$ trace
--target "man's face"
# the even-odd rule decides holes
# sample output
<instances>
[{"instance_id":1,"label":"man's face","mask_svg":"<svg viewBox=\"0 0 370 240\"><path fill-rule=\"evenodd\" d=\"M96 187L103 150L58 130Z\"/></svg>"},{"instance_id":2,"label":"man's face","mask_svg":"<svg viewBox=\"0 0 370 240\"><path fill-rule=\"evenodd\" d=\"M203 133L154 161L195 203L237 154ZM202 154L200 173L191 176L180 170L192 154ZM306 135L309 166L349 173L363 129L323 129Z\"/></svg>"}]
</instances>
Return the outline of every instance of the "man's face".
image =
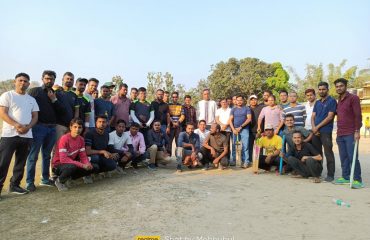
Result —
<instances>
[{"instance_id":1,"label":"man's face","mask_svg":"<svg viewBox=\"0 0 370 240\"><path fill-rule=\"evenodd\" d=\"M319 86L318 89L319 95L321 98L325 98L328 94L328 88L325 87L327 86Z\"/></svg>"},{"instance_id":2,"label":"man's face","mask_svg":"<svg viewBox=\"0 0 370 240\"><path fill-rule=\"evenodd\" d=\"M217 128L217 124L212 124L210 130L210 134L214 135L215 134L218 132Z\"/></svg>"},{"instance_id":3,"label":"man's face","mask_svg":"<svg viewBox=\"0 0 370 240\"><path fill-rule=\"evenodd\" d=\"M266 136L269 138L273 137L274 133L274 130L272 129L265 129Z\"/></svg>"},{"instance_id":4,"label":"man's face","mask_svg":"<svg viewBox=\"0 0 370 240\"><path fill-rule=\"evenodd\" d=\"M156 99L160 102L162 102L163 101L164 93L163 91L157 91L156 94Z\"/></svg>"},{"instance_id":5,"label":"man's face","mask_svg":"<svg viewBox=\"0 0 370 240\"><path fill-rule=\"evenodd\" d=\"M289 102L292 103L296 103L297 101L297 94L295 93L290 93L289 96Z\"/></svg>"},{"instance_id":6,"label":"man's face","mask_svg":"<svg viewBox=\"0 0 370 240\"><path fill-rule=\"evenodd\" d=\"M82 82L76 82L76 89L79 93L83 93L85 91L86 87L86 83L81 81Z\"/></svg>"},{"instance_id":7,"label":"man's face","mask_svg":"<svg viewBox=\"0 0 370 240\"><path fill-rule=\"evenodd\" d=\"M294 125L294 119L292 117L288 117L284 120L286 121L284 122L287 127L293 127Z\"/></svg>"},{"instance_id":8,"label":"man's face","mask_svg":"<svg viewBox=\"0 0 370 240\"><path fill-rule=\"evenodd\" d=\"M91 93L92 93L97 90L98 86L98 84L94 81L90 81L88 84L88 92Z\"/></svg>"},{"instance_id":9,"label":"man's face","mask_svg":"<svg viewBox=\"0 0 370 240\"><path fill-rule=\"evenodd\" d=\"M307 101L312 103L313 102L315 101L315 94L312 93L314 92L308 92L306 95L306 97Z\"/></svg>"},{"instance_id":10,"label":"man's face","mask_svg":"<svg viewBox=\"0 0 370 240\"><path fill-rule=\"evenodd\" d=\"M135 127L130 127L130 132L132 136L136 136L139 130L139 128Z\"/></svg>"},{"instance_id":11,"label":"man's face","mask_svg":"<svg viewBox=\"0 0 370 240\"><path fill-rule=\"evenodd\" d=\"M74 81L74 76L65 75L63 78L62 83L63 81L63 86L67 87L69 89L73 87Z\"/></svg>"},{"instance_id":12,"label":"man's face","mask_svg":"<svg viewBox=\"0 0 370 240\"><path fill-rule=\"evenodd\" d=\"M220 101L221 107L225 109L226 108L228 107L228 104L226 100L225 99Z\"/></svg>"},{"instance_id":13,"label":"man's face","mask_svg":"<svg viewBox=\"0 0 370 240\"><path fill-rule=\"evenodd\" d=\"M117 133L120 134L122 134L125 130L126 128L125 123L120 123L118 124L117 124L115 128Z\"/></svg>"},{"instance_id":14,"label":"man's face","mask_svg":"<svg viewBox=\"0 0 370 240\"><path fill-rule=\"evenodd\" d=\"M234 105L238 104L235 102L237 102L236 97L237 96L233 96L232 99L233 105Z\"/></svg>"},{"instance_id":15,"label":"man's face","mask_svg":"<svg viewBox=\"0 0 370 240\"><path fill-rule=\"evenodd\" d=\"M15 88L21 90L19 91L25 92L29 86L30 84L30 80L23 76L21 76L15 79Z\"/></svg>"},{"instance_id":16,"label":"man's face","mask_svg":"<svg viewBox=\"0 0 370 240\"><path fill-rule=\"evenodd\" d=\"M121 87L121 89L119 91L119 96L122 96L120 97L125 96L127 95L127 88L125 87Z\"/></svg>"},{"instance_id":17,"label":"man's face","mask_svg":"<svg viewBox=\"0 0 370 240\"><path fill-rule=\"evenodd\" d=\"M153 125L153 130L157 132L160 131L161 126L160 122L155 122Z\"/></svg>"},{"instance_id":18,"label":"man's face","mask_svg":"<svg viewBox=\"0 0 370 240\"><path fill-rule=\"evenodd\" d=\"M110 89L108 88L102 88L101 91L101 97L104 98L108 98L110 94Z\"/></svg>"},{"instance_id":19,"label":"man's face","mask_svg":"<svg viewBox=\"0 0 370 240\"><path fill-rule=\"evenodd\" d=\"M191 104L191 98L185 98L184 101L185 105L190 106Z\"/></svg>"},{"instance_id":20,"label":"man's face","mask_svg":"<svg viewBox=\"0 0 370 240\"><path fill-rule=\"evenodd\" d=\"M256 98L251 98L253 99L250 99L249 103L251 104L249 105L255 107L257 104L257 99Z\"/></svg>"},{"instance_id":21,"label":"man's face","mask_svg":"<svg viewBox=\"0 0 370 240\"><path fill-rule=\"evenodd\" d=\"M169 99L169 93L164 93L163 101L167 103L168 103Z\"/></svg>"},{"instance_id":22,"label":"man's face","mask_svg":"<svg viewBox=\"0 0 370 240\"><path fill-rule=\"evenodd\" d=\"M297 145L302 143L302 138L301 134L297 133L294 133L292 138L295 145L296 144Z\"/></svg>"},{"instance_id":23,"label":"man's face","mask_svg":"<svg viewBox=\"0 0 370 240\"><path fill-rule=\"evenodd\" d=\"M206 127L206 123L202 121L203 122L201 122L198 124L198 128L202 131L204 131Z\"/></svg>"},{"instance_id":24,"label":"man's face","mask_svg":"<svg viewBox=\"0 0 370 240\"><path fill-rule=\"evenodd\" d=\"M264 92L263 94L263 98L264 102L268 101L268 99L270 96L271 95L267 92Z\"/></svg>"},{"instance_id":25,"label":"man's face","mask_svg":"<svg viewBox=\"0 0 370 240\"><path fill-rule=\"evenodd\" d=\"M72 136L77 136L81 134L82 130L83 130L82 125L80 125L76 123L75 123L71 126L70 127L70 131Z\"/></svg>"},{"instance_id":26,"label":"man's face","mask_svg":"<svg viewBox=\"0 0 370 240\"><path fill-rule=\"evenodd\" d=\"M203 91L202 96L203 100L204 100L208 101L210 98L210 92L208 90L204 90L206 91Z\"/></svg>"},{"instance_id":27,"label":"man's face","mask_svg":"<svg viewBox=\"0 0 370 240\"><path fill-rule=\"evenodd\" d=\"M136 100L138 95L138 92L135 90L131 90L130 94L130 98L134 100ZM127 93L127 88L126 90L126 95Z\"/></svg>"},{"instance_id":28,"label":"man's face","mask_svg":"<svg viewBox=\"0 0 370 240\"><path fill-rule=\"evenodd\" d=\"M269 105L267 106L274 106L275 104L275 99L273 97L269 97L268 100L267 104Z\"/></svg>"},{"instance_id":29,"label":"man's face","mask_svg":"<svg viewBox=\"0 0 370 240\"><path fill-rule=\"evenodd\" d=\"M146 99L146 92L144 91L140 91L138 94L138 99L141 101L145 101Z\"/></svg>"},{"instance_id":30,"label":"man's face","mask_svg":"<svg viewBox=\"0 0 370 240\"><path fill-rule=\"evenodd\" d=\"M244 101L242 97L237 97L236 102L237 102L237 106L241 107L242 106Z\"/></svg>"},{"instance_id":31,"label":"man's face","mask_svg":"<svg viewBox=\"0 0 370 240\"><path fill-rule=\"evenodd\" d=\"M172 101L173 103L177 103L178 101L178 95L176 94L172 94Z\"/></svg>"},{"instance_id":32,"label":"man's face","mask_svg":"<svg viewBox=\"0 0 370 240\"><path fill-rule=\"evenodd\" d=\"M186 127L186 133L190 134L194 132L194 126L190 124L189 123Z\"/></svg>"},{"instance_id":33,"label":"man's face","mask_svg":"<svg viewBox=\"0 0 370 240\"><path fill-rule=\"evenodd\" d=\"M341 95L345 93L347 89L346 85L340 82L339 81L336 85L335 83L335 86L337 94Z\"/></svg>"},{"instance_id":34,"label":"man's face","mask_svg":"<svg viewBox=\"0 0 370 240\"><path fill-rule=\"evenodd\" d=\"M96 121L96 128L100 130L104 130L106 128L107 124L107 120L103 118L98 118Z\"/></svg>"},{"instance_id":35,"label":"man's face","mask_svg":"<svg viewBox=\"0 0 370 240\"><path fill-rule=\"evenodd\" d=\"M279 94L280 102L285 103L286 103L288 98L287 93L283 92Z\"/></svg>"},{"instance_id":36,"label":"man's face","mask_svg":"<svg viewBox=\"0 0 370 240\"><path fill-rule=\"evenodd\" d=\"M227 105L230 106L232 105L232 99L227 99Z\"/></svg>"},{"instance_id":37,"label":"man's face","mask_svg":"<svg viewBox=\"0 0 370 240\"><path fill-rule=\"evenodd\" d=\"M45 86L45 87L50 88L52 88L55 82L55 77L51 75L45 75L42 80Z\"/></svg>"}]
</instances>

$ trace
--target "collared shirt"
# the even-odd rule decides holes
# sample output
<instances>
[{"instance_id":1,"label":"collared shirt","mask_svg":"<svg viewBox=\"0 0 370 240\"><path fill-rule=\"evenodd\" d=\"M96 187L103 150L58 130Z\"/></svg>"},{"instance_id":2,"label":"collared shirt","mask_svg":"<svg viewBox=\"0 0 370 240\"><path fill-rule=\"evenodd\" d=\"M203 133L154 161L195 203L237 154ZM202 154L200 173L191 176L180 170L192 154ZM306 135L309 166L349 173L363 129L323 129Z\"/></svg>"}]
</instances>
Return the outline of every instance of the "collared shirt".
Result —
<instances>
[{"instance_id":1,"label":"collared shirt","mask_svg":"<svg viewBox=\"0 0 370 240\"><path fill-rule=\"evenodd\" d=\"M84 94L84 98L85 97L89 100L90 104L90 113L89 117L90 115L89 124L90 126L88 127L95 127L95 110L94 99L91 94L87 93L86 91Z\"/></svg>"},{"instance_id":2,"label":"collared shirt","mask_svg":"<svg viewBox=\"0 0 370 240\"><path fill-rule=\"evenodd\" d=\"M288 155L291 156L292 156L300 160L305 156L315 156L319 155L319 152L309 143L302 143L301 150L297 150L296 146L295 146L289 151Z\"/></svg>"},{"instance_id":3,"label":"collared shirt","mask_svg":"<svg viewBox=\"0 0 370 240\"><path fill-rule=\"evenodd\" d=\"M121 119L125 121L127 126L129 125L130 118L129 120L130 110L131 100L126 97L120 97L117 95L111 97L110 101L113 103L115 112L116 120L117 120Z\"/></svg>"},{"instance_id":4,"label":"collared shirt","mask_svg":"<svg viewBox=\"0 0 370 240\"><path fill-rule=\"evenodd\" d=\"M138 151L141 153L139 154L144 154L146 149L146 147L143 134L139 132L134 136L132 135L130 131L125 132L128 133L131 139L132 144L135 152ZM124 151L128 151L128 149L124 149Z\"/></svg>"},{"instance_id":5,"label":"collared shirt","mask_svg":"<svg viewBox=\"0 0 370 240\"><path fill-rule=\"evenodd\" d=\"M256 133L257 133L258 123L258 119L261 112L264 106L263 104L260 104L255 107L254 108L250 107L252 118L252 120L250 124L250 128L251 132ZM261 128L262 129L264 129L264 121L262 121Z\"/></svg>"},{"instance_id":6,"label":"collared shirt","mask_svg":"<svg viewBox=\"0 0 370 240\"><path fill-rule=\"evenodd\" d=\"M169 112L169 108L168 104L162 101L160 102L156 100L155 100L151 102L152 110L153 108L154 112L155 120L159 120L161 123L161 125L167 125L167 115Z\"/></svg>"},{"instance_id":7,"label":"collared shirt","mask_svg":"<svg viewBox=\"0 0 370 240\"><path fill-rule=\"evenodd\" d=\"M106 100L102 98L98 98L94 100L95 114L97 116L101 115L105 115L107 118L107 119L108 125L110 120L115 114L115 112L114 108L115 108L112 102L108 100Z\"/></svg>"},{"instance_id":8,"label":"collared shirt","mask_svg":"<svg viewBox=\"0 0 370 240\"><path fill-rule=\"evenodd\" d=\"M169 143L169 139L167 135L161 130L160 130L157 132L152 129L151 128L148 132L147 138L148 140L148 147L150 147L153 145L157 145L158 148L162 148Z\"/></svg>"},{"instance_id":9,"label":"collared shirt","mask_svg":"<svg viewBox=\"0 0 370 240\"><path fill-rule=\"evenodd\" d=\"M91 106L89 100L84 96L78 96L77 94L77 102L79 109L79 117L84 123L86 115L89 115L91 111Z\"/></svg>"},{"instance_id":10,"label":"collared shirt","mask_svg":"<svg viewBox=\"0 0 370 240\"><path fill-rule=\"evenodd\" d=\"M216 152L219 153L223 152L225 148L228 149L228 142L229 142L225 135L221 134L215 135L209 134L205 140L204 142L208 143L208 145L215 149Z\"/></svg>"},{"instance_id":11,"label":"collared shirt","mask_svg":"<svg viewBox=\"0 0 370 240\"><path fill-rule=\"evenodd\" d=\"M215 116L217 108L217 105L215 101L211 100L207 101L206 100L202 100L198 102L198 120L204 120L206 121L206 125L210 125L213 123L215 123Z\"/></svg>"},{"instance_id":12,"label":"collared shirt","mask_svg":"<svg viewBox=\"0 0 370 240\"><path fill-rule=\"evenodd\" d=\"M304 127L300 126L295 126L291 129L293 130L289 130L286 126L283 132L283 134L287 137L285 138L288 145L289 149L292 149L294 146L293 139L293 134L295 131L299 131L302 135L305 140L310 134L312 132L308 130Z\"/></svg>"},{"instance_id":13,"label":"collared shirt","mask_svg":"<svg viewBox=\"0 0 370 240\"><path fill-rule=\"evenodd\" d=\"M38 121L39 123L50 124L56 124L59 117L60 118L66 111L62 101L58 100L58 98L63 98L58 94L60 93L56 93L57 100L53 103L51 101L47 94L48 89L44 85L40 87L31 88L28 93L31 96L35 98L40 110L38 114Z\"/></svg>"},{"instance_id":14,"label":"collared shirt","mask_svg":"<svg viewBox=\"0 0 370 240\"><path fill-rule=\"evenodd\" d=\"M71 90L67 91L61 90L57 90L58 95L60 99L65 107L65 114L64 114L57 118L57 124L69 127L70 122L74 117L74 115L75 111L79 104L77 99L77 95L72 91Z\"/></svg>"},{"instance_id":15,"label":"collared shirt","mask_svg":"<svg viewBox=\"0 0 370 240\"><path fill-rule=\"evenodd\" d=\"M185 149L187 149L191 150L191 147L184 147L183 146L183 143L186 143L194 145L196 151L199 151L200 149L200 142L199 135L194 133L191 133L189 136L185 131L180 133L178 138L178 142L177 146L179 147L182 147Z\"/></svg>"},{"instance_id":16,"label":"collared shirt","mask_svg":"<svg viewBox=\"0 0 370 240\"><path fill-rule=\"evenodd\" d=\"M313 129L312 128L311 119L315 103L316 102L314 102L311 107L311 105L309 101L308 100L305 104L306 112L307 118L306 116L305 124L305 128L309 130Z\"/></svg>"},{"instance_id":17,"label":"collared shirt","mask_svg":"<svg viewBox=\"0 0 370 240\"><path fill-rule=\"evenodd\" d=\"M316 101L313 110L314 113L315 111L315 125L316 125L320 124L328 115L330 111L331 112L335 114L337 109L337 103L333 97L329 96L327 98L319 100ZM333 130L333 126L334 118L333 120L324 126L319 129L319 132L328 133L332 132Z\"/></svg>"},{"instance_id":18,"label":"collared shirt","mask_svg":"<svg viewBox=\"0 0 370 240\"><path fill-rule=\"evenodd\" d=\"M346 92L343 99L338 99L337 112L337 136L344 136L354 134L356 130L360 130L362 123L362 118L360 100L358 96L350 93Z\"/></svg>"},{"instance_id":19,"label":"collared shirt","mask_svg":"<svg viewBox=\"0 0 370 240\"><path fill-rule=\"evenodd\" d=\"M279 106L269 107L271 106L265 106L262 110L259 116L259 119L264 119L265 126L268 125L272 125L274 128L275 130L279 125L281 120L282 122L283 120L283 112Z\"/></svg>"},{"instance_id":20,"label":"collared shirt","mask_svg":"<svg viewBox=\"0 0 370 240\"><path fill-rule=\"evenodd\" d=\"M139 122L137 123L146 123L149 121L151 113L152 111L154 114L154 111L151 105L148 101L140 102L139 100L135 100L137 101L132 102L130 106L130 111L133 111L134 113L133 119L135 120L134 116L135 117L136 117Z\"/></svg>"},{"instance_id":21,"label":"collared shirt","mask_svg":"<svg viewBox=\"0 0 370 240\"><path fill-rule=\"evenodd\" d=\"M193 127L197 127L197 120L196 111L195 107L191 106L183 105L183 108L185 117L185 121L183 121L183 125L184 127L186 123L191 123L195 126Z\"/></svg>"},{"instance_id":22,"label":"collared shirt","mask_svg":"<svg viewBox=\"0 0 370 240\"><path fill-rule=\"evenodd\" d=\"M277 150L281 150L282 148L282 139L280 136L276 135L275 135L271 138L269 138L266 136L261 137L259 142L258 143L259 146L265 149L265 153L267 155L275 154L273 153Z\"/></svg>"}]
</instances>

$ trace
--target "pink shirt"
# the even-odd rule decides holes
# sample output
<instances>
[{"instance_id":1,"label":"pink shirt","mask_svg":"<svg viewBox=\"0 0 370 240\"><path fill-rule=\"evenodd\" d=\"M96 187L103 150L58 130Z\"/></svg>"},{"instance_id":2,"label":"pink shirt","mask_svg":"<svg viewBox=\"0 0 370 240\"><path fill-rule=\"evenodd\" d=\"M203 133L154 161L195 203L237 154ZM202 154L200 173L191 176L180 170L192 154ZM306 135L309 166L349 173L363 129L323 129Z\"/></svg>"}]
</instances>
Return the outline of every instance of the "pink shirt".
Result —
<instances>
[{"instance_id":1,"label":"pink shirt","mask_svg":"<svg viewBox=\"0 0 370 240\"><path fill-rule=\"evenodd\" d=\"M113 96L112 96L110 100L113 104L115 109L115 112L116 120L123 119L126 123L127 126L129 123L129 109L131 102L131 100L126 97L127 98L121 98L117 95Z\"/></svg>"},{"instance_id":2,"label":"pink shirt","mask_svg":"<svg viewBox=\"0 0 370 240\"><path fill-rule=\"evenodd\" d=\"M141 153L139 154L144 154L146 149L146 147L143 134L139 132L134 136L133 135L132 136L130 131L125 132L130 136L134 151L138 151ZM123 150L124 151L128 151L128 147L124 147Z\"/></svg>"},{"instance_id":3,"label":"pink shirt","mask_svg":"<svg viewBox=\"0 0 370 240\"><path fill-rule=\"evenodd\" d=\"M280 107L276 105L272 108L269 106L264 107L261 112L258 119L261 120L265 117L265 121L264 126L268 125L269 124L273 126L275 130L279 125L280 121L283 121L283 112Z\"/></svg>"}]
</instances>

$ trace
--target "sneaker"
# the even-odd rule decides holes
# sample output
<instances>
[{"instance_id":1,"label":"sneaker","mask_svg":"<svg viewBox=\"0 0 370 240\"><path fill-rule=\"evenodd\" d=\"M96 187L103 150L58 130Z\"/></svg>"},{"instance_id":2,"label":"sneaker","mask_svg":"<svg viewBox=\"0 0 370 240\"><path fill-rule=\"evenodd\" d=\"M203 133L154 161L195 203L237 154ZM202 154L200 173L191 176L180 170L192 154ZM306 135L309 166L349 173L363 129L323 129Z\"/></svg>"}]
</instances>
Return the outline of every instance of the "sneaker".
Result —
<instances>
[{"instance_id":1,"label":"sneaker","mask_svg":"<svg viewBox=\"0 0 370 240\"><path fill-rule=\"evenodd\" d=\"M236 162L232 161L234 162L230 162L229 165L230 166L236 166Z\"/></svg>"},{"instance_id":2,"label":"sneaker","mask_svg":"<svg viewBox=\"0 0 370 240\"><path fill-rule=\"evenodd\" d=\"M353 180L352 187L354 189L359 189L364 188L364 184L362 182L355 180L354 182Z\"/></svg>"},{"instance_id":3,"label":"sneaker","mask_svg":"<svg viewBox=\"0 0 370 240\"><path fill-rule=\"evenodd\" d=\"M148 165L148 169L156 171L154 170L157 170L157 166L156 168L155 164L151 163Z\"/></svg>"},{"instance_id":4,"label":"sneaker","mask_svg":"<svg viewBox=\"0 0 370 240\"><path fill-rule=\"evenodd\" d=\"M334 180L334 178L333 177L329 177L329 176L325 178L324 181L325 182L333 182Z\"/></svg>"},{"instance_id":5,"label":"sneaker","mask_svg":"<svg viewBox=\"0 0 370 240\"><path fill-rule=\"evenodd\" d=\"M134 169L138 169L138 164L136 163L131 163L131 165Z\"/></svg>"},{"instance_id":6,"label":"sneaker","mask_svg":"<svg viewBox=\"0 0 370 240\"><path fill-rule=\"evenodd\" d=\"M52 187L56 185L53 184L55 183L49 180L44 180L46 181L42 180L39 185L42 186Z\"/></svg>"},{"instance_id":7,"label":"sneaker","mask_svg":"<svg viewBox=\"0 0 370 240\"><path fill-rule=\"evenodd\" d=\"M249 162L247 165L247 168L251 168L252 167L252 163Z\"/></svg>"},{"instance_id":8,"label":"sneaker","mask_svg":"<svg viewBox=\"0 0 370 240\"><path fill-rule=\"evenodd\" d=\"M68 189L68 187L64 184L60 182L59 178L57 178L55 182L55 185L59 191L67 191Z\"/></svg>"},{"instance_id":9,"label":"sneaker","mask_svg":"<svg viewBox=\"0 0 370 240\"><path fill-rule=\"evenodd\" d=\"M335 185L345 185L350 183L350 181L346 179L345 180L342 176L341 178L339 178L336 180L334 182Z\"/></svg>"},{"instance_id":10,"label":"sneaker","mask_svg":"<svg viewBox=\"0 0 370 240\"><path fill-rule=\"evenodd\" d=\"M34 184L35 183L29 183L31 184L27 184L26 189L27 190L30 192L34 192L36 189L36 188Z\"/></svg>"},{"instance_id":11,"label":"sneaker","mask_svg":"<svg viewBox=\"0 0 370 240\"><path fill-rule=\"evenodd\" d=\"M83 180L85 184L92 184L93 182L93 180L91 176L87 176L83 177Z\"/></svg>"},{"instance_id":12,"label":"sneaker","mask_svg":"<svg viewBox=\"0 0 370 240\"><path fill-rule=\"evenodd\" d=\"M204 165L202 169L204 171L208 170L209 168L209 163L208 163L204 164Z\"/></svg>"},{"instance_id":13,"label":"sneaker","mask_svg":"<svg viewBox=\"0 0 370 240\"><path fill-rule=\"evenodd\" d=\"M21 195L29 193L28 192L27 190L22 188L18 186L10 186L9 191L11 193L17 194Z\"/></svg>"},{"instance_id":14,"label":"sneaker","mask_svg":"<svg viewBox=\"0 0 370 240\"><path fill-rule=\"evenodd\" d=\"M121 167L117 166L116 171L120 174L124 174L124 169Z\"/></svg>"}]
</instances>

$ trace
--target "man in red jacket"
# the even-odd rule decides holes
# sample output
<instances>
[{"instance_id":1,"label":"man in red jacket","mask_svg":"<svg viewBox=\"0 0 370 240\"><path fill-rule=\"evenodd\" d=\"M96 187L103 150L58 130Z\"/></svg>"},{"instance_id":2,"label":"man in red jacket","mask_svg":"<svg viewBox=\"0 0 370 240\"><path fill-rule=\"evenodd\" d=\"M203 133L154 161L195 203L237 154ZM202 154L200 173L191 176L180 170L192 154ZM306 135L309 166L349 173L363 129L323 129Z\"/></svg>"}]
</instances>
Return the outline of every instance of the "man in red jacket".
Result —
<instances>
[{"instance_id":1,"label":"man in red jacket","mask_svg":"<svg viewBox=\"0 0 370 240\"><path fill-rule=\"evenodd\" d=\"M93 172L94 168L92 164L90 163L85 150L85 141L80 135L82 131L82 126L83 122L79 119L72 119L70 123L70 132L62 136L56 145L56 149L54 157L52 162L53 172L58 176L55 182L55 184L59 191L64 191L69 189L65 184L67 180L71 179L75 179L89 175Z\"/></svg>"}]
</instances>

